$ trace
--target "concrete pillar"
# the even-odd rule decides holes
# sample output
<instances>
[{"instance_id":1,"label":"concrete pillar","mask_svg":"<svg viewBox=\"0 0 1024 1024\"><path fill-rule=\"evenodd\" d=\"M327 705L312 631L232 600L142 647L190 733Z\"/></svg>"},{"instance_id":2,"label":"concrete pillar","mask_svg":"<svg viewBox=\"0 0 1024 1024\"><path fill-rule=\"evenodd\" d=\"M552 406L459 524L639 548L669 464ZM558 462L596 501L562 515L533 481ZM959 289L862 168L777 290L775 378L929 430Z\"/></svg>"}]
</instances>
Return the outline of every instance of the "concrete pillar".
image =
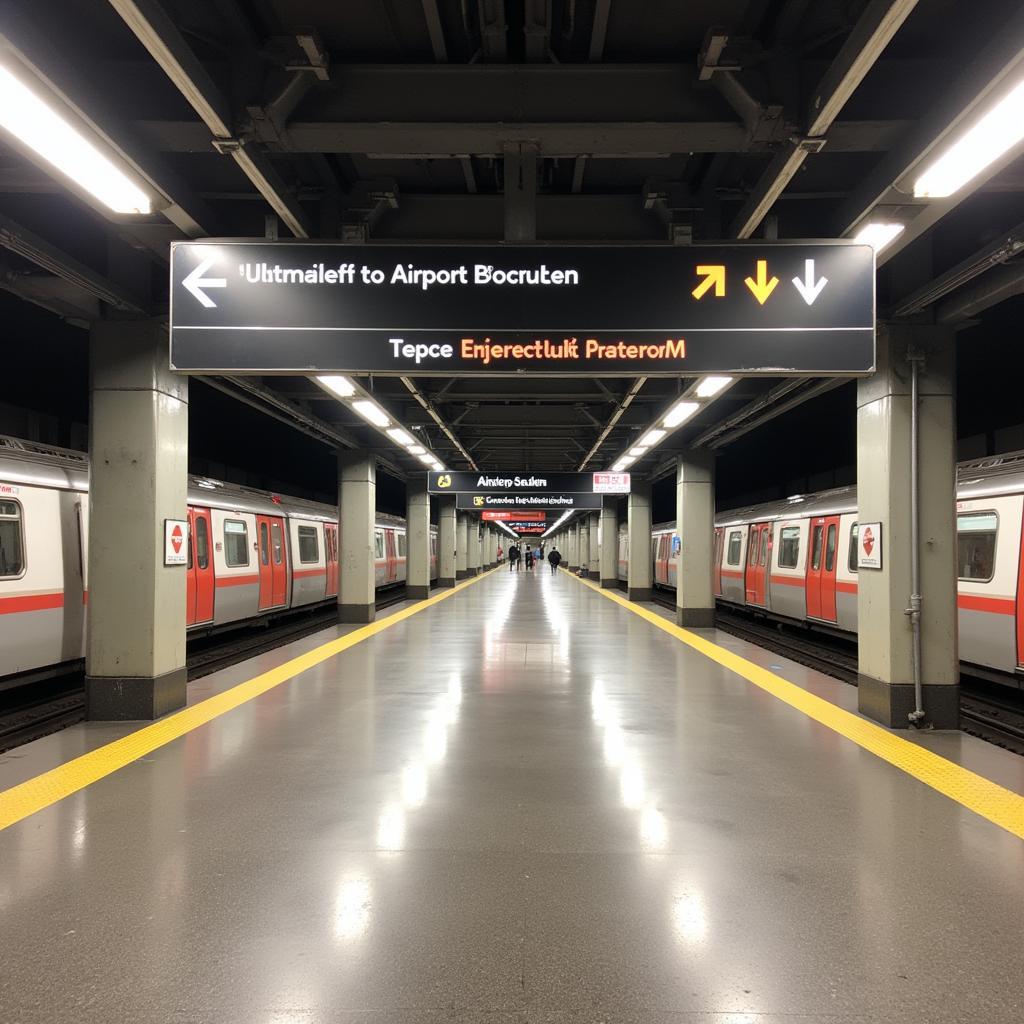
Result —
<instances>
[{"instance_id":1,"label":"concrete pillar","mask_svg":"<svg viewBox=\"0 0 1024 1024\"><path fill-rule=\"evenodd\" d=\"M370 623L375 619L375 562L374 537L376 498L376 469L374 456L358 451L339 452L339 589L337 601L338 621L344 623Z\"/></svg>"},{"instance_id":2,"label":"concrete pillar","mask_svg":"<svg viewBox=\"0 0 1024 1024\"><path fill-rule=\"evenodd\" d=\"M468 514L463 512L457 512L456 560L456 580L462 580L467 578L468 572L469 520Z\"/></svg>"},{"instance_id":3,"label":"concrete pillar","mask_svg":"<svg viewBox=\"0 0 1024 1024\"><path fill-rule=\"evenodd\" d=\"M587 575L589 571L590 553L590 519L589 515L585 515L579 520L578 531L578 567L584 570L584 575Z\"/></svg>"},{"instance_id":4,"label":"concrete pillar","mask_svg":"<svg viewBox=\"0 0 1024 1024\"><path fill-rule=\"evenodd\" d=\"M497 532L493 527L488 526L486 535L487 539L487 562L488 568L493 568L497 563Z\"/></svg>"},{"instance_id":5,"label":"concrete pillar","mask_svg":"<svg viewBox=\"0 0 1024 1024\"><path fill-rule=\"evenodd\" d=\"M651 541L652 517L650 483L634 480L628 499L627 522L629 545L629 559L627 593L630 600L639 601L650 601L652 592L652 571L653 567Z\"/></svg>"},{"instance_id":6,"label":"concrete pillar","mask_svg":"<svg viewBox=\"0 0 1024 1024\"><path fill-rule=\"evenodd\" d=\"M954 366L954 333L945 327L879 325L876 374L858 383L857 427L859 531L868 523L881 523L881 569L859 567L857 603L859 642L859 710L889 727L906 728L914 706L912 626L907 613L911 592L911 369L908 354L920 354L919 395L919 525L920 529L922 686L925 723L937 728L957 728L959 720L959 673L957 642L957 570ZM837 557L848 558L849 552L840 550Z\"/></svg>"},{"instance_id":7,"label":"concrete pillar","mask_svg":"<svg viewBox=\"0 0 1024 1024\"><path fill-rule=\"evenodd\" d=\"M412 477L407 483L407 503L406 520L407 542L406 565L407 577L406 584L407 596L412 599L424 599L430 595L430 498L427 488L427 479L424 473Z\"/></svg>"},{"instance_id":8,"label":"concrete pillar","mask_svg":"<svg viewBox=\"0 0 1024 1024\"><path fill-rule=\"evenodd\" d=\"M438 585L442 587L453 587L456 581L456 548L457 544L456 533L456 500L454 496L450 497L440 497L438 504L438 568L439 572Z\"/></svg>"},{"instance_id":9,"label":"concrete pillar","mask_svg":"<svg viewBox=\"0 0 1024 1024\"><path fill-rule=\"evenodd\" d=\"M587 569L587 575L590 580L600 580L600 562L601 512L593 512L590 517L590 560Z\"/></svg>"},{"instance_id":10,"label":"concrete pillar","mask_svg":"<svg viewBox=\"0 0 1024 1024\"><path fill-rule=\"evenodd\" d=\"M165 565L165 520L187 520L188 380L169 371L167 324L146 320L96 323L90 337L91 374L90 465L88 556L88 607L86 641L86 716L93 720L154 719L186 704L185 634L186 564Z\"/></svg>"},{"instance_id":11,"label":"concrete pillar","mask_svg":"<svg viewBox=\"0 0 1024 1024\"><path fill-rule=\"evenodd\" d=\"M599 573L601 588L617 588L619 584L618 577L618 499L613 497L604 497L600 514L601 520L601 536L599 560Z\"/></svg>"},{"instance_id":12,"label":"concrete pillar","mask_svg":"<svg viewBox=\"0 0 1024 1024\"><path fill-rule=\"evenodd\" d=\"M467 518L467 576L473 577L479 575L481 567L480 523L476 516L470 515Z\"/></svg>"},{"instance_id":13,"label":"concrete pillar","mask_svg":"<svg viewBox=\"0 0 1024 1024\"><path fill-rule=\"evenodd\" d=\"M570 571L575 572L578 567L578 523L574 521L568 528L567 545L567 555Z\"/></svg>"},{"instance_id":14,"label":"concrete pillar","mask_svg":"<svg viewBox=\"0 0 1024 1024\"><path fill-rule=\"evenodd\" d=\"M676 486L676 518L680 547L677 569L676 608L677 625L710 628L714 626L715 606L712 578L714 538L714 457L711 453L694 450L680 456L677 463Z\"/></svg>"}]
</instances>

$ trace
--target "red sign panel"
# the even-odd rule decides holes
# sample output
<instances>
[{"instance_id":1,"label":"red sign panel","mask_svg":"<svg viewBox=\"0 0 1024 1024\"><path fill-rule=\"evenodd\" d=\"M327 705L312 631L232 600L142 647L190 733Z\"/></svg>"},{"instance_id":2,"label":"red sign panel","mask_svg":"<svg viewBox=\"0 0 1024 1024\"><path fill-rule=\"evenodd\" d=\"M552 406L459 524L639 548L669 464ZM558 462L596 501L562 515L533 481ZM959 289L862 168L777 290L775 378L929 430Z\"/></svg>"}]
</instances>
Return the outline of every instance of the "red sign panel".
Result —
<instances>
[{"instance_id":1,"label":"red sign panel","mask_svg":"<svg viewBox=\"0 0 1024 1024\"><path fill-rule=\"evenodd\" d=\"M486 510L481 513L482 520L487 521L509 521L513 520L520 521L545 522L547 517L547 512L519 511L502 511Z\"/></svg>"}]
</instances>

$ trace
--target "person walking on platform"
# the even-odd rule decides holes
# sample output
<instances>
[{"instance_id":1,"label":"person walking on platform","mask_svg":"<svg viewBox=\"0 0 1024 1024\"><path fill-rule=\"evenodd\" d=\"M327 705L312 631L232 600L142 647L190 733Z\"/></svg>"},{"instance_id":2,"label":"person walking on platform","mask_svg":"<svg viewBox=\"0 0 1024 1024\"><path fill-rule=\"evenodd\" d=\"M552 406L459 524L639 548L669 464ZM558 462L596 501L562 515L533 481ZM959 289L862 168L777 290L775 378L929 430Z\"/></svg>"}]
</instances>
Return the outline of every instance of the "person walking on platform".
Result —
<instances>
[{"instance_id":1,"label":"person walking on platform","mask_svg":"<svg viewBox=\"0 0 1024 1024\"><path fill-rule=\"evenodd\" d=\"M531 547L527 544L525 555L525 569L528 571L532 571L534 563L534 555Z\"/></svg>"},{"instance_id":2,"label":"person walking on platform","mask_svg":"<svg viewBox=\"0 0 1024 1024\"><path fill-rule=\"evenodd\" d=\"M561 556L556 547L552 547L552 549L548 554L547 559L551 567L551 574L555 575L561 560Z\"/></svg>"},{"instance_id":3,"label":"person walking on platform","mask_svg":"<svg viewBox=\"0 0 1024 1024\"><path fill-rule=\"evenodd\" d=\"M519 571L520 554L520 550L517 544L513 543L509 549L509 559L510 571Z\"/></svg>"},{"instance_id":4,"label":"person walking on platform","mask_svg":"<svg viewBox=\"0 0 1024 1024\"><path fill-rule=\"evenodd\" d=\"M500 563L503 559L504 552L500 542L497 547L497 551L496 553L497 557L497 561Z\"/></svg>"}]
</instances>

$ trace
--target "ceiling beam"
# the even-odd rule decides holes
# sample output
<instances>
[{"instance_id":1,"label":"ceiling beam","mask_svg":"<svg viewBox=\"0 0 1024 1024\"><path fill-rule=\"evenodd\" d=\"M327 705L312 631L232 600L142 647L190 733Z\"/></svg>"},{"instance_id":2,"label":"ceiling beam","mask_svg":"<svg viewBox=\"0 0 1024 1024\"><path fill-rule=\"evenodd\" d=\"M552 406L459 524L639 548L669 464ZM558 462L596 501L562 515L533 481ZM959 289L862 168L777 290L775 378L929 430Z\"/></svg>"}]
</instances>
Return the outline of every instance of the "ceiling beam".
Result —
<instances>
[{"instance_id":1,"label":"ceiling beam","mask_svg":"<svg viewBox=\"0 0 1024 1024\"><path fill-rule=\"evenodd\" d=\"M507 58L507 22L504 0L477 0L481 43L481 57L485 62L505 62Z\"/></svg>"},{"instance_id":2,"label":"ceiling beam","mask_svg":"<svg viewBox=\"0 0 1024 1024\"><path fill-rule=\"evenodd\" d=\"M429 400L420 390L412 378L404 376L400 378L411 394L441 430L455 448L468 463L471 469L477 470L478 466L470 454Z\"/></svg>"},{"instance_id":3,"label":"ceiling beam","mask_svg":"<svg viewBox=\"0 0 1024 1024\"><path fill-rule=\"evenodd\" d=\"M312 234L310 223L298 202L284 185L264 152L237 136L228 99L219 90L169 14L158 0L108 0L203 121L217 151L230 156L295 236L304 239Z\"/></svg>"},{"instance_id":4,"label":"ceiling beam","mask_svg":"<svg viewBox=\"0 0 1024 1024\"><path fill-rule=\"evenodd\" d=\"M422 8L428 31L435 61L442 64L447 63L448 57L442 22L440 16L437 0L421 0Z\"/></svg>"},{"instance_id":5,"label":"ceiling beam","mask_svg":"<svg viewBox=\"0 0 1024 1024\"><path fill-rule=\"evenodd\" d=\"M594 458L630 405L639 394L646 382L647 377L637 377L626 394L621 400L607 423L592 446L578 466L577 472L582 472L590 461Z\"/></svg>"},{"instance_id":6,"label":"ceiling beam","mask_svg":"<svg viewBox=\"0 0 1024 1024\"><path fill-rule=\"evenodd\" d=\"M825 139L839 113L916 5L918 0L871 0L815 90L805 122L806 130L801 136L792 138L778 151L741 208L731 226L730 235L736 238L750 238L810 153L817 153L832 138Z\"/></svg>"},{"instance_id":7,"label":"ceiling beam","mask_svg":"<svg viewBox=\"0 0 1024 1024\"><path fill-rule=\"evenodd\" d=\"M590 42L588 57L591 62L598 62L602 60L606 41L611 2L611 0L595 0L594 13L591 31Z\"/></svg>"}]
</instances>

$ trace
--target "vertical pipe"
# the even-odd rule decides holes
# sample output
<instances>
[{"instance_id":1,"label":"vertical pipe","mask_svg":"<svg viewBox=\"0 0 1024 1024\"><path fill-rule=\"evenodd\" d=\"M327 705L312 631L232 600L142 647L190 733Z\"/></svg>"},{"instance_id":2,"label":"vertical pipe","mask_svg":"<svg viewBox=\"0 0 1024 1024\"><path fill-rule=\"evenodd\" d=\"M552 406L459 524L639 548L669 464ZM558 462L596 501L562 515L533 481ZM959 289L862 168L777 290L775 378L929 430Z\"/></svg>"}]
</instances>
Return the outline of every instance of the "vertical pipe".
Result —
<instances>
[{"instance_id":1,"label":"vertical pipe","mask_svg":"<svg viewBox=\"0 0 1024 1024\"><path fill-rule=\"evenodd\" d=\"M909 607L906 612L910 618L912 629L912 656L915 708L907 717L913 725L925 718L922 695L921 594L920 569L919 509L919 401L919 380L920 364L924 358L914 349L907 353L911 371L911 523L911 591Z\"/></svg>"}]
</instances>

